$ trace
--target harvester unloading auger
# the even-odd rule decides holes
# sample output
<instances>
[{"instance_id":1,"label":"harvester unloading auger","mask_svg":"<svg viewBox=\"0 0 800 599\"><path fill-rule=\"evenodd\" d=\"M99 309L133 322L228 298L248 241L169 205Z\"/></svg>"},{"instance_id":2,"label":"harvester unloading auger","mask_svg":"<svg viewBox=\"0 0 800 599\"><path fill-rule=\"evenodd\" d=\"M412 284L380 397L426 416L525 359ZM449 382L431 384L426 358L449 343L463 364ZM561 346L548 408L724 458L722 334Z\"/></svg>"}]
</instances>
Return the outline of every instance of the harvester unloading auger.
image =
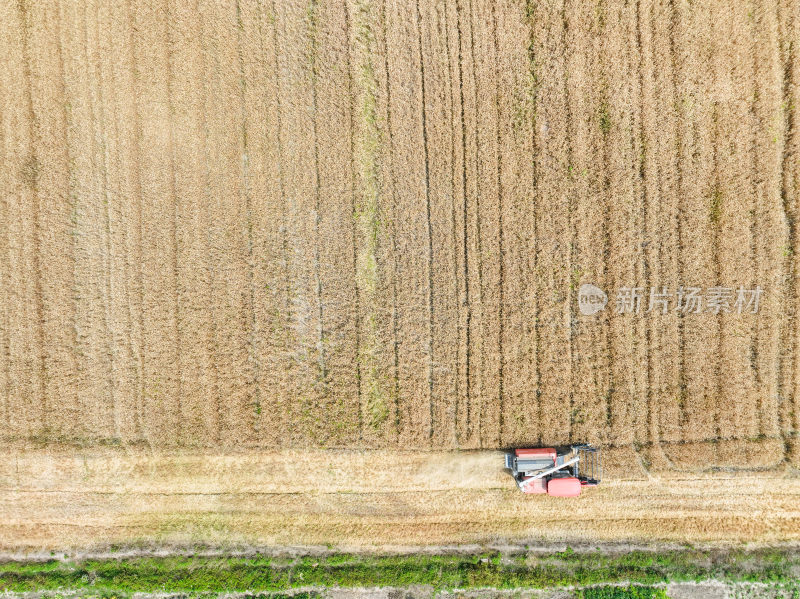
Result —
<instances>
[{"instance_id":1,"label":"harvester unloading auger","mask_svg":"<svg viewBox=\"0 0 800 599\"><path fill-rule=\"evenodd\" d=\"M562 453L552 448L537 448L517 449L505 455L505 467L509 468L522 493L545 494L561 497L571 497L578 496L583 486L596 486L601 480L600 450L587 444L573 445L566 451Z\"/></svg>"}]
</instances>

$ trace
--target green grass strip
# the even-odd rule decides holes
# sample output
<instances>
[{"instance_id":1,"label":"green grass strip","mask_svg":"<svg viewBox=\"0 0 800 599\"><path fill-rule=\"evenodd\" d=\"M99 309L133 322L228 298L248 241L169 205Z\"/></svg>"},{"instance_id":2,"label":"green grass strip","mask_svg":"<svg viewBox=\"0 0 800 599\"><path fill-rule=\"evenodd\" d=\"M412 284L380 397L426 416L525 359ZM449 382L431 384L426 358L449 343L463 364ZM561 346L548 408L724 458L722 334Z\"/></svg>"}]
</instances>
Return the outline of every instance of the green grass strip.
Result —
<instances>
[{"instance_id":1,"label":"green grass strip","mask_svg":"<svg viewBox=\"0 0 800 599\"><path fill-rule=\"evenodd\" d=\"M546 555L524 554L363 556L342 554L324 557L280 558L257 557L253 558L174 557L32 562L0 562L0 591L84 591L105 596L123 596L135 592L278 592L304 587L330 587L430 585L436 589L493 587L501 589L599 585L619 582L643 585L673 581L714 579L727 581L786 582L800 567L800 554L786 550L730 551L683 550L658 553L638 551L610 555L600 551L576 552L568 551ZM620 589L584 589L586 599L610 597L661 597L643 587L620 588L630 594L619 596Z\"/></svg>"},{"instance_id":2,"label":"green grass strip","mask_svg":"<svg viewBox=\"0 0 800 599\"><path fill-rule=\"evenodd\" d=\"M594 587L581 590L577 595L578 599L668 599L665 589L653 587L632 585L625 587L615 587L611 586L601 587Z\"/></svg>"}]
</instances>

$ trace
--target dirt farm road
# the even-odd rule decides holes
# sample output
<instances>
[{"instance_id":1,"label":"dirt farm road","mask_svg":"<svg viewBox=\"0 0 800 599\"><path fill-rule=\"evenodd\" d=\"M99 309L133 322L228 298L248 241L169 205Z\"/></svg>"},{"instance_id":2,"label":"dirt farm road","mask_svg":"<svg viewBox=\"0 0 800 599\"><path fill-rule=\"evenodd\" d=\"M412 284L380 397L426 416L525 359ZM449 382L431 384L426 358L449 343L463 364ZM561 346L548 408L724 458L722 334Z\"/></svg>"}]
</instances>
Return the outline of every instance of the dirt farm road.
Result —
<instances>
[{"instance_id":1,"label":"dirt farm road","mask_svg":"<svg viewBox=\"0 0 800 599\"><path fill-rule=\"evenodd\" d=\"M732 467L718 472L680 471L675 461L671 470L663 470L653 455L620 448L605 451L605 483L575 500L522 496L502 469L500 452L411 452L318 450L229 453L150 453L112 448L93 448L85 451L20 448L6 448L0 458L0 549L7 553L68 550L138 545L157 546L331 546L344 549L365 550L407 546L483 543L649 541L722 542L726 541L777 542L800 540L800 480L783 464L761 471L737 472Z\"/></svg>"}]
</instances>

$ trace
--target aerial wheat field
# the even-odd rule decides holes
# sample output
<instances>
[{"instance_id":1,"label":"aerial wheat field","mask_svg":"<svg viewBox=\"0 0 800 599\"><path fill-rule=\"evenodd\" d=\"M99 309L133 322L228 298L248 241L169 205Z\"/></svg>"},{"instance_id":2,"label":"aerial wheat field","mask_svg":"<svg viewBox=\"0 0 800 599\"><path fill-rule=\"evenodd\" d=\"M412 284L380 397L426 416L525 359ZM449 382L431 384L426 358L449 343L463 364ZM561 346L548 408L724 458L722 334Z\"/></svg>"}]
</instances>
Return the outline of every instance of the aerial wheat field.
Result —
<instances>
[{"instance_id":1,"label":"aerial wheat field","mask_svg":"<svg viewBox=\"0 0 800 599\"><path fill-rule=\"evenodd\" d=\"M0 511L0 546L9 550L129 541L424 545L532 538L566 539L576 519L591 539L800 540L800 271L800 124L800 3L795 0L413 0L1 0L0 5ZM501 448L581 442L604 448L607 483L580 499L567 520L557 500L529 503L502 472Z\"/></svg>"}]
</instances>

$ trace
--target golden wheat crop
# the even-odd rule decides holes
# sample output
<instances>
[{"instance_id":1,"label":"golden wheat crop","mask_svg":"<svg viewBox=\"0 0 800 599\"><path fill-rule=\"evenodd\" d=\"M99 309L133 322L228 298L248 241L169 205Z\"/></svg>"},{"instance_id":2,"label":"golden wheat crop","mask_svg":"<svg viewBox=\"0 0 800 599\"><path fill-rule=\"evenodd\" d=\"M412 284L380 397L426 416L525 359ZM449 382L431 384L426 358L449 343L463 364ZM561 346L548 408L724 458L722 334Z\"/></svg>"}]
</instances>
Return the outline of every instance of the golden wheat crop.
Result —
<instances>
[{"instance_id":1,"label":"golden wheat crop","mask_svg":"<svg viewBox=\"0 0 800 599\"><path fill-rule=\"evenodd\" d=\"M0 397L4 440L200 447L336 447L483 448L585 441L611 446L636 446L685 464L681 443L736 442L791 448L798 420L798 142L798 2L791 0L742 2L515 0L247 0L13 1L0 2L0 194ZM758 314L614 313L616 288L675 289L682 285L764 288ZM588 282L609 293L608 309L591 317L578 312L578 289ZM729 461L717 443L694 454L696 463Z\"/></svg>"}]
</instances>

